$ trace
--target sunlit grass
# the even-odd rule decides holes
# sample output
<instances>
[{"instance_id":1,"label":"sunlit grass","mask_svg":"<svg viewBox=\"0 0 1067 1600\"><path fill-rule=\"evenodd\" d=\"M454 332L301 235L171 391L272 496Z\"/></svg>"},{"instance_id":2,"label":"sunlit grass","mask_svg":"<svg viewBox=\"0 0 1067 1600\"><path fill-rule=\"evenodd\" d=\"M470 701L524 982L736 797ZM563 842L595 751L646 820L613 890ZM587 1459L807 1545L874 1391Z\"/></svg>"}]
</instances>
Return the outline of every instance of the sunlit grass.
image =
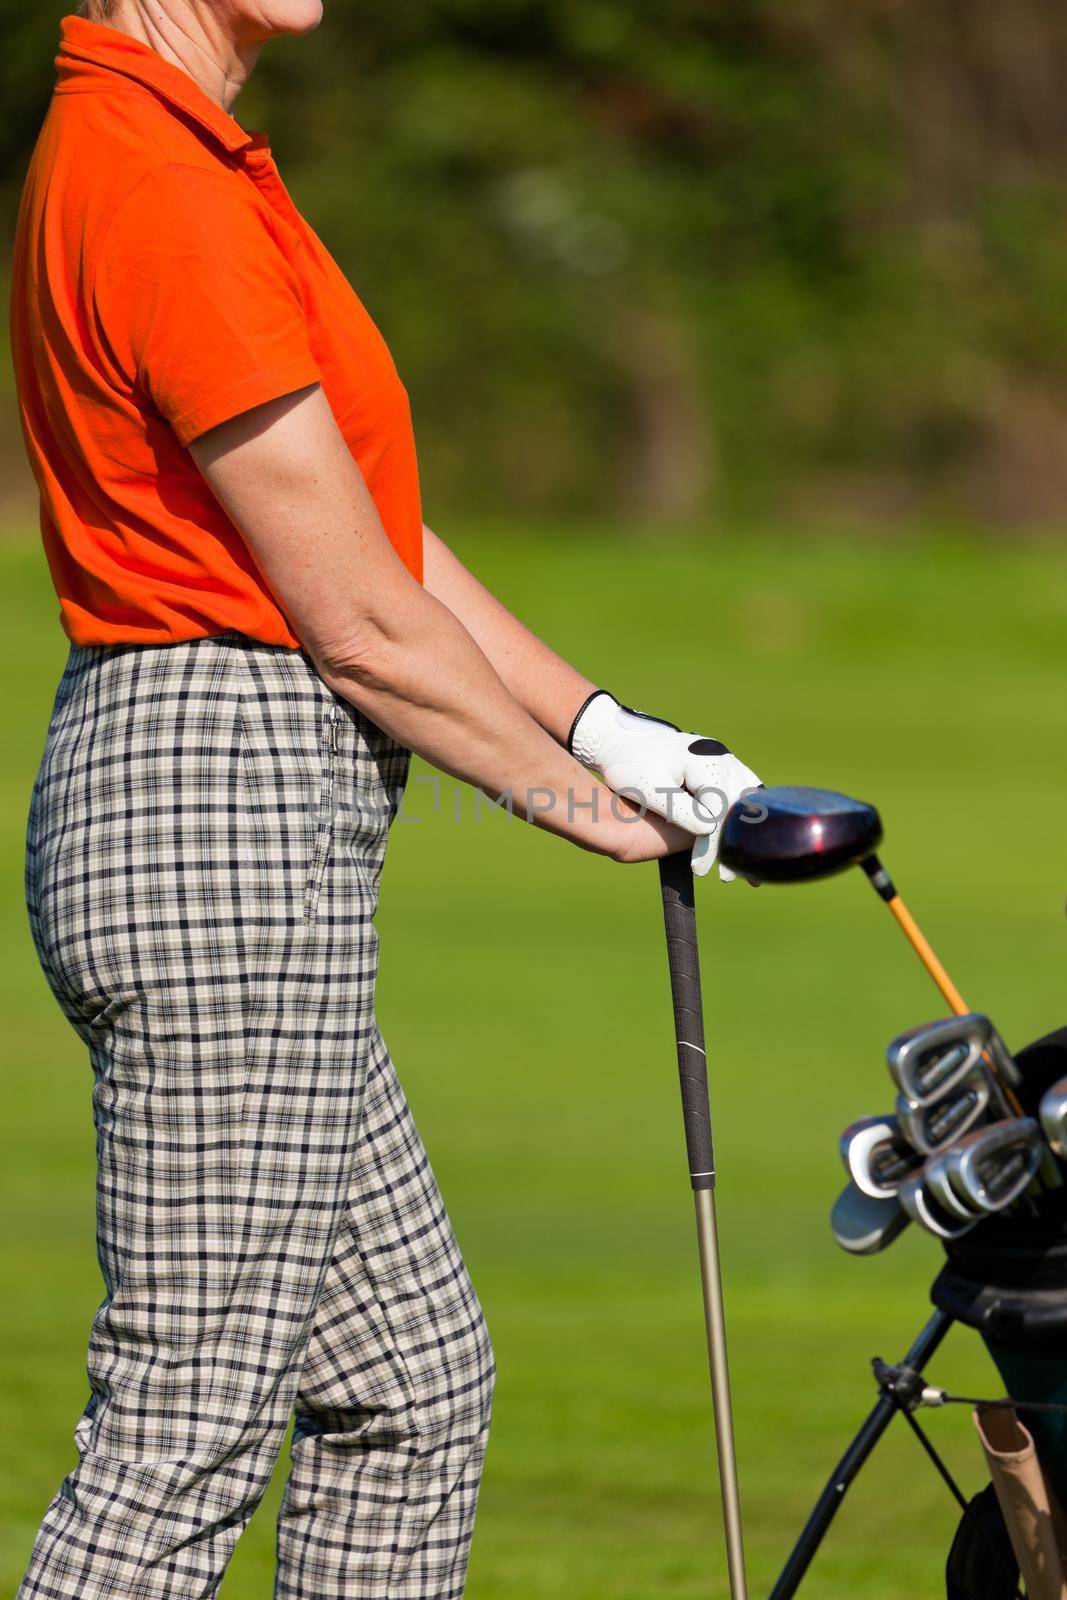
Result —
<instances>
[{"instance_id":1,"label":"sunlit grass","mask_svg":"<svg viewBox=\"0 0 1067 1600\"><path fill-rule=\"evenodd\" d=\"M655 872L611 867L500 818L456 824L421 791L395 838L383 897L381 1015L493 1328L502 1376L469 1590L472 1600L688 1600L725 1594L689 1196L684 1172ZM961 987L1018 1044L1064 1021L1067 558L1063 552L923 541L900 547L781 539L671 545L510 528L455 539L472 564L541 632L626 700L731 740L766 779L834 784L878 801L887 823L885 858ZM873 1397L867 1358L899 1355L924 1318L937 1248L913 1234L882 1259L855 1263L834 1251L825 1215L841 1181L834 1144L844 1122L890 1104L880 1051L892 1032L941 1009L908 949L857 877L800 891L702 886L701 917L729 1317L753 1594L766 1593L824 1475ZM40 1513L72 1457L70 1434L84 1398L84 1338L99 1292L92 1242L92 1162L87 1069L36 968L21 905L21 835L26 799L64 649L42 563L31 541L12 538L0 548L7 616L1 648L7 754L1 794L7 1136L3 1169L3 1394L7 1417L1 1484L0 1584L15 1587ZM805 1591L811 1600L903 1600L936 1593L954 1518L951 1504L904 1434L889 1438L851 1497ZM272 1530L266 1505L244 1539L223 1588L226 1600L269 1596ZM975 1337L957 1330L934 1368L957 1388L987 1391L996 1381ZM982 1474L965 1413L933 1423L967 1484Z\"/></svg>"}]
</instances>

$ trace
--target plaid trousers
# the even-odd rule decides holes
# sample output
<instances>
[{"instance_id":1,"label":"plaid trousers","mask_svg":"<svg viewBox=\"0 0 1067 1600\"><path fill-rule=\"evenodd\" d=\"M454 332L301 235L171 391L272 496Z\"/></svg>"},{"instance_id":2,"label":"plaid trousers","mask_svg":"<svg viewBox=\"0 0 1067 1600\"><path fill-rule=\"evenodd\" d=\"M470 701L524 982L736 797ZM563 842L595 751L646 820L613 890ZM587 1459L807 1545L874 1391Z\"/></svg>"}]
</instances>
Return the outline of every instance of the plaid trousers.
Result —
<instances>
[{"instance_id":1,"label":"plaid trousers","mask_svg":"<svg viewBox=\"0 0 1067 1600\"><path fill-rule=\"evenodd\" d=\"M278 1524L276 1600L449 1600L462 1594L489 1417L494 1366L485 1323L373 1012L378 939L372 922L387 834L406 779L407 753L330 692L302 654L229 634L178 645L73 648L61 682L31 809L26 875L31 928L50 987L90 1051L98 1158L98 1242L106 1295L92 1323L88 1361L91 1395L75 1434L78 1458L43 1520L18 1600L208 1600L271 1475L290 1417L296 1412L291 1469Z\"/></svg>"}]
</instances>

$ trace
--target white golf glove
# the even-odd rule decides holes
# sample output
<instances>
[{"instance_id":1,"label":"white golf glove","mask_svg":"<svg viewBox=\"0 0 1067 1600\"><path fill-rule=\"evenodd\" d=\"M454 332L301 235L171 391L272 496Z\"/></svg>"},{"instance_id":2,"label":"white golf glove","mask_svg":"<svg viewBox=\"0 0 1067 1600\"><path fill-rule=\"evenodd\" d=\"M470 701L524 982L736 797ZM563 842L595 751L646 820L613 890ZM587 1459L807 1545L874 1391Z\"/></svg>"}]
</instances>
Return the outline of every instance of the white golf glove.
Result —
<instances>
[{"instance_id":1,"label":"white golf glove","mask_svg":"<svg viewBox=\"0 0 1067 1600\"><path fill-rule=\"evenodd\" d=\"M607 786L697 836L692 858L694 874L704 876L717 858L720 824L731 804L751 790L760 787L760 779L720 741L681 731L672 724L622 706L607 691L599 691L590 697L577 715L568 740L570 750L582 764L600 772ZM730 882L736 875L720 865L720 879Z\"/></svg>"}]
</instances>

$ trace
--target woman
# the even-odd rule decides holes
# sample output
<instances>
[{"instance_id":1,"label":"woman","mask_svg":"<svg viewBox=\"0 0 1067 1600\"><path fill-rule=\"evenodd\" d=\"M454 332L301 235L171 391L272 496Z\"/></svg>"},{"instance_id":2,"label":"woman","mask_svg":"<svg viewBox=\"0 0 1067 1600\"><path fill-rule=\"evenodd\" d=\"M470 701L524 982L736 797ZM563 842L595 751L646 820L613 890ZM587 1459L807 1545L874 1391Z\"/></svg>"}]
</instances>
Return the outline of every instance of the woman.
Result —
<instances>
[{"instance_id":1,"label":"woman","mask_svg":"<svg viewBox=\"0 0 1067 1600\"><path fill-rule=\"evenodd\" d=\"M625 863L692 846L706 871L722 806L757 780L723 746L625 710L526 631L422 524L408 401L379 333L284 189L264 139L244 133L229 111L267 38L316 26L320 0L92 0L90 14L64 20L56 91L26 183L14 268L14 351L28 449L41 490L43 538L71 645L33 798L26 871L32 927L49 983L91 1053L99 1162L99 1242L106 1292L89 1339L90 1400L76 1431L79 1460L46 1513L20 1594L54 1600L214 1596L228 1557L267 1483L290 1416L297 1414L292 1469L279 1522L277 1595L283 1600L461 1595L489 1413L493 1361L483 1319L374 1017L376 893L386 838L412 749L562 838Z\"/></svg>"}]
</instances>

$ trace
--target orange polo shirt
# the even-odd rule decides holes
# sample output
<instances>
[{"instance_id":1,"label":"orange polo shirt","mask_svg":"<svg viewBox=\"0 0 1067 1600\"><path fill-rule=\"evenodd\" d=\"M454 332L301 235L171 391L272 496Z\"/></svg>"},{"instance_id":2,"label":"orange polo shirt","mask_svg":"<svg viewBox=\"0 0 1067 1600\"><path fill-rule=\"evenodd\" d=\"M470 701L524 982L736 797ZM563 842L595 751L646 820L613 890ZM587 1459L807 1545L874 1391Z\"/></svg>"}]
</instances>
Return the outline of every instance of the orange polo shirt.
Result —
<instances>
[{"instance_id":1,"label":"orange polo shirt","mask_svg":"<svg viewBox=\"0 0 1067 1600\"><path fill-rule=\"evenodd\" d=\"M299 643L239 534L204 482L187 448L197 437L236 414L319 382L396 550L412 574L422 579L422 528L416 458L407 396L382 338L336 264L293 205L262 136L247 133L176 66L119 31L74 16L63 20L56 89L30 167L19 220L13 274L13 352L25 437L40 492L43 538L67 633L78 644L165 643L235 630L271 644Z\"/></svg>"}]
</instances>

